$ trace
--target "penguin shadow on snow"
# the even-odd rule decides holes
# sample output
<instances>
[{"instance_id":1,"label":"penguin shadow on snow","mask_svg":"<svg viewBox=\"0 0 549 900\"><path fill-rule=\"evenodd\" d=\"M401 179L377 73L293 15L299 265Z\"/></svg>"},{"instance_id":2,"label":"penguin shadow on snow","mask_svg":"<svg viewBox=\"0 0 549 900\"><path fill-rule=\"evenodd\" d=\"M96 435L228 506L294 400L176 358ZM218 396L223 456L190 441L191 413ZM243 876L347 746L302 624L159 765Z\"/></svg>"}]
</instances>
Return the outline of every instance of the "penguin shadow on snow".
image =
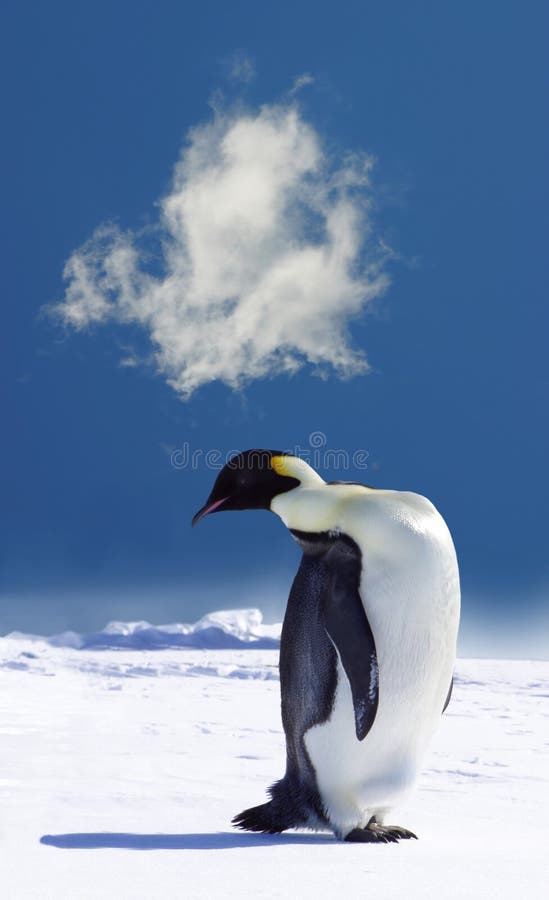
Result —
<instances>
[{"instance_id":1,"label":"penguin shadow on snow","mask_svg":"<svg viewBox=\"0 0 549 900\"><path fill-rule=\"evenodd\" d=\"M41 844L62 849L110 849L153 850L209 850L236 849L273 846L337 844L332 834L324 833L289 833L282 835L271 835L247 834L231 832L168 834L151 834L116 832L85 832L50 835L43 835L40 839Z\"/></svg>"}]
</instances>

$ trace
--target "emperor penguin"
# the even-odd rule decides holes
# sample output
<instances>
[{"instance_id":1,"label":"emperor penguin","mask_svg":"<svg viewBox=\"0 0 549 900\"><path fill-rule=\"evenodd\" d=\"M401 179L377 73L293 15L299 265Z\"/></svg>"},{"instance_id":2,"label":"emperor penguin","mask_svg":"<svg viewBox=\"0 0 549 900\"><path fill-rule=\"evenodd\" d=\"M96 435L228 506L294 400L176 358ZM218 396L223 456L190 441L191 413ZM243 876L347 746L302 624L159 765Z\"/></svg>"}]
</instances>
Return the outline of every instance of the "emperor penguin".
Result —
<instances>
[{"instance_id":1,"label":"emperor penguin","mask_svg":"<svg viewBox=\"0 0 549 900\"><path fill-rule=\"evenodd\" d=\"M381 489L350 482L326 482L303 459L285 452L261 449L236 454L220 471L206 504L195 514L193 525L210 513L232 510L267 509L278 515L304 552L290 592L281 635L280 658L281 711L286 740L286 772L269 790L270 801L237 814L232 823L245 830L275 834L290 828L330 829L338 839L355 842L392 842L417 836L407 829L387 823L387 817L414 786L433 735L450 700L460 608L459 576L455 550L446 522L428 499L415 493Z\"/></svg>"}]
</instances>

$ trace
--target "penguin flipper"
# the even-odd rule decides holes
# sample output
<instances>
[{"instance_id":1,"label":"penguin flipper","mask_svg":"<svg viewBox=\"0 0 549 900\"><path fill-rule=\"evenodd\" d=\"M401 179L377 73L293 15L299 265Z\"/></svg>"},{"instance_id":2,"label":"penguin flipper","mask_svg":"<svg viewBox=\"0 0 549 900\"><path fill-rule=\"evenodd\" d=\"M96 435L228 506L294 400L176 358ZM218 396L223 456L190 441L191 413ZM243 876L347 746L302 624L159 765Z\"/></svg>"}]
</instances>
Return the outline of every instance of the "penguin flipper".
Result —
<instances>
[{"instance_id":1,"label":"penguin flipper","mask_svg":"<svg viewBox=\"0 0 549 900\"><path fill-rule=\"evenodd\" d=\"M450 684L449 690L444 704L442 712L444 713L448 706L450 702L452 694L453 688L453 679L452 677Z\"/></svg>"},{"instance_id":2,"label":"penguin flipper","mask_svg":"<svg viewBox=\"0 0 549 900\"><path fill-rule=\"evenodd\" d=\"M354 707L356 736L359 741L363 740L371 728L376 716L379 695L377 654L374 639L360 594L361 554L355 542L347 538L342 538L334 543L326 555L325 560L329 568L329 572L323 596L323 608L326 631L336 649L350 685Z\"/></svg>"}]
</instances>

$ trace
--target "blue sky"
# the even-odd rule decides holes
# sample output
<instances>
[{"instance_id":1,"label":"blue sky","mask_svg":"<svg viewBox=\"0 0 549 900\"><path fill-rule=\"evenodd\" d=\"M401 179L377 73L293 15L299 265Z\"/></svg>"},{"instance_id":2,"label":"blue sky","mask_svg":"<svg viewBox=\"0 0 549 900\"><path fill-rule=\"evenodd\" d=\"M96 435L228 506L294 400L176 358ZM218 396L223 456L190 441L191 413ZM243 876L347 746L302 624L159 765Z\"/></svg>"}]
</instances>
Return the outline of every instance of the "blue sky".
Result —
<instances>
[{"instance_id":1,"label":"blue sky","mask_svg":"<svg viewBox=\"0 0 549 900\"><path fill-rule=\"evenodd\" d=\"M546 4L370 3L199 4L160 3L62 3L31 8L9 3L0 40L5 134L0 149L5 180L3 216L5 326L2 330L2 517L0 630L91 630L116 617L190 621L213 607L261 605L270 619L280 617L299 555L279 521L261 512L218 516L191 533L189 520L208 492L216 471L172 465L173 450L308 447L311 433L325 434L325 448L367 452L368 469L327 470L322 474L426 493L443 512L454 535L461 564L464 594L464 652L513 652L513 635L520 635L521 652L544 653L538 630L548 607L547 235ZM125 308L120 298L120 269L107 290L96 273L115 248L137 293ZM244 224L232 218L256 169L256 146L268 148L258 167L257 203ZM203 187L228 134L237 160L210 193ZM283 201L263 242L254 227L267 191ZM198 197L187 230L194 243L181 249L181 232L165 223ZM86 294L77 276L62 280L69 259L97 266ZM202 320L189 332L192 293L210 303L211 333ZM322 247L325 256L298 256L285 282L285 249ZM220 292L232 277L238 302L227 319ZM105 222L119 229L106 238L79 250ZM68 315L71 284L81 326L75 330ZM118 305L106 315L92 308L96 296ZM146 321L136 313L154 293L154 310ZM276 353L277 328L292 352ZM43 310L64 302L64 320ZM266 287L260 297L254 287L264 273ZM300 311L291 304L299 281ZM258 317L250 333L249 307ZM364 353L371 371L360 372ZM289 137L281 150L276 133Z\"/></svg>"}]
</instances>

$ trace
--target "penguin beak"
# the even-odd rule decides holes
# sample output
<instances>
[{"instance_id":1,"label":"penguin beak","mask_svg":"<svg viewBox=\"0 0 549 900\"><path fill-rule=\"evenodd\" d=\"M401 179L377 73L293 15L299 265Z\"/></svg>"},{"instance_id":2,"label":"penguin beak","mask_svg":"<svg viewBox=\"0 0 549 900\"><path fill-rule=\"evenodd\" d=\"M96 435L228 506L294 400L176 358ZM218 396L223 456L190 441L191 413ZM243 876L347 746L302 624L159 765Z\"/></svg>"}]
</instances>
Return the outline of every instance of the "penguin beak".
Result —
<instances>
[{"instance_id":1,"label":"penguin beak","mask_svg":"<svg viewBox=\"0 0 549 900\"><path fill-rule=\"evenodd\" d=\"M198 524L199 521L207 515L215 511L229 498L226 497L209 504L207 502L195 515L192 520L192 527Z\"/></svg>"}]
</instances>

